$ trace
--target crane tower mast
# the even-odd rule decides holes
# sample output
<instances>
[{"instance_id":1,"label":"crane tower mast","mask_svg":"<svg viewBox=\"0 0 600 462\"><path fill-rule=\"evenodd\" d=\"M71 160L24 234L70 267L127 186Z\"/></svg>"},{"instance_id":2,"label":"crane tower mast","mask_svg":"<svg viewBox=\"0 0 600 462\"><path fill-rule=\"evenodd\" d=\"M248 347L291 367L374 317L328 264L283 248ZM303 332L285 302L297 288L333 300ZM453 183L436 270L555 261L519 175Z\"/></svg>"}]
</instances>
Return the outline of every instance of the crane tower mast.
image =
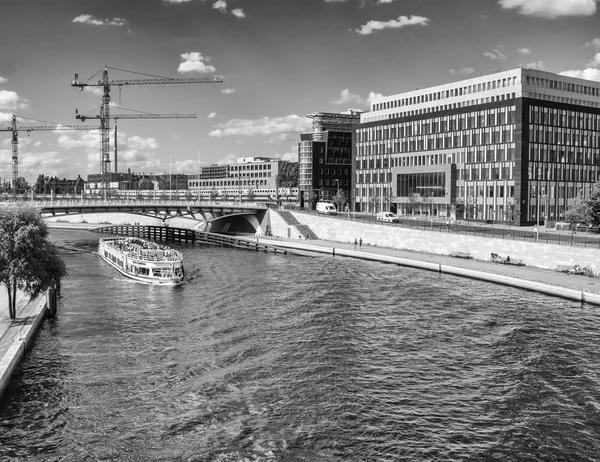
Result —
<instances>
[{"instance_id":1,"label":"crane tower mast","mask_svg":"<svg viewBox=\"0 0 600 462\"><path fill-rule=\"evenodd\" d=\"M97 126L78 126L56 125L20 126L20 129L17 125L17 115L12 116L11 126L6 128L0 127L0 131L11 131L12 133L11 141L12 149L12 171L11 188L15 190L18 178L18 134L19 130L28 132L33 131L58 131L65 130L63 131L78 130L93 130L101 128Z\"/></svg>"},{"instance_id":2,"label":"crane tower mast","mask_svg":"<svg viewBox=\"0 0 600 462\"><path fill-rule=\"evenodd\" d=\"M112 85L120 86L125 85L171 84L219 83L224 82L220 77L205 78L152 78L121 80L109 80L108 72L109 67L105 66L102 72L102 79L95 83L83 82L79 80L78 74L75 74L72 83L72 87L78 87L81 91L87 86L91 86L102 87L103 91L100 117L101 143L101 163L100 167L103 178L104 188L107 189L110 175L110 148L109 144L110 138L110 90Z\"/></svg>"}]
</instances>

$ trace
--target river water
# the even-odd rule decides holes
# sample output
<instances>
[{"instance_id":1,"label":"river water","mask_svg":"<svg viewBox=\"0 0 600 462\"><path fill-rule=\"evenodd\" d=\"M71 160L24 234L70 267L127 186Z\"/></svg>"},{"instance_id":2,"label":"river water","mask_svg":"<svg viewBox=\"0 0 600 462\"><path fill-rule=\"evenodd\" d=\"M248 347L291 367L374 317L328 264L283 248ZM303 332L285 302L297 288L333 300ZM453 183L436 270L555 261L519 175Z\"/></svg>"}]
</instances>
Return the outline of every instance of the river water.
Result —
<instances>
[{"instance_id":1,"label":"river water","mask_svg":"<svg viewBox=\"0 0 600 462\"><path fill-rule=\"evenodd\" d=\"M15 461L585 461L600 461L600 309L517 289L387 264L324 256L314 258L181 244L189 283L177 288L155 287L127 281L95 254L98 236L84 231L52 230L52 238L58 243L71 275L64 282L57 320L47 322L0 404L0 461Z\"/></svg>"}]
</instances>

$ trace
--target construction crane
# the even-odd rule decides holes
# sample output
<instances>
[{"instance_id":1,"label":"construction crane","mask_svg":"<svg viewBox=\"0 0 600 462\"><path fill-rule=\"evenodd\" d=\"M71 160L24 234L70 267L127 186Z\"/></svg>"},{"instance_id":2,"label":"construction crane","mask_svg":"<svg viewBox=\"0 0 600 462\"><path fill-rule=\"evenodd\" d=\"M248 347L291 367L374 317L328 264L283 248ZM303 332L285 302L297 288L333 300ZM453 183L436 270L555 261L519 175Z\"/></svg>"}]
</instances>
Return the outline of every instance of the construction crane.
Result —
<instances>
[{"instance_id":1,"label":"construction crane","mask_svg":"<svg viewBox=\"0 0 600 462\"><path fill-rule=\"evenodd\" d=\"M12 115L12 123L10 127L0 127L0 131L8 131L12 132L12 138L11 142L12 148L12 172L11 187L13 191L15 190L18 177L18 134L19 130L28 132L35 131L54 131L61 130L65 131L76 130L87 130L87 131L100 129L100 126L85 126L51 125L25 126L17 127L17 115Z\"/></svg>"},{"instance_id":2,"label":"construction crane","mask_svg":"<svg viewBox=\"0 0 600 462\"><path fill-rule=\"evenodd\" d=\"M125 80L109 80L108 69L123 71L122 69L110 68L106 65L102 72L102 79L94 83L89 83L80 81L77 72L72 83L72 87L78 87L81 91L88 86L95 86L103 88L102 102L100 118L101 140L101 171L104 181L104 188L108 188L108 183L110 172L110 149L109 145L110 131L110 90L112 85L122 86L127 85L169 84L220 83L224 81L220 77L207 78L168 78L160 77Z\"/></svg>"},{"instance_id":3,"label":"construction crane","mask_svg":"<svg viewBox=\"0 0 600 462\"><path fill-rule=\"evenodd\" d=\"M163 114L141 113L139 114L114 114L109 116L109 119L113 119L115 122L114 131L115 129L114 138L114 172L118 174L117 147L117 119L148 119L171 118L196 118L196 114ZM83 121L90 119L98 119L102 120L103 109L101 108L101 115L88 116L80 115L76 109L76 119Z\"/></svg>"}]
</instances>

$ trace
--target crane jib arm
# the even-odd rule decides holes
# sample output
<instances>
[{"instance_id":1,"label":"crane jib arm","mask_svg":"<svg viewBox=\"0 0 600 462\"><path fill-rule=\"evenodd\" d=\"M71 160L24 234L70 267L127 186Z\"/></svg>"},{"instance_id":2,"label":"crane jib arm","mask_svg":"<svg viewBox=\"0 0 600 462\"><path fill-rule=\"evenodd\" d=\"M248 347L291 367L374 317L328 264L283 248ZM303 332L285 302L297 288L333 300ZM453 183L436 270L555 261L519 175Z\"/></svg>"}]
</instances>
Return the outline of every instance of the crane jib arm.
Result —
<instances>
[{"instance_id":1,"label":"crane jib arm","mask_svg":"<svg viewBox=\"0 0 600 462\"><path fill-rule=\"evenodd\" d=\"M214 77L216 78L191 78L183 79L185 78L161 79L145 79L123 80L114 80L108 81L109 85L135 85L158 84L183 84L206 83L222 83L223 79ZM81 82L77 79L72 82L72 87L97 86L105 86L105 82L99 81L96 83L89 83Z\"/></svg>"}]
</instances>

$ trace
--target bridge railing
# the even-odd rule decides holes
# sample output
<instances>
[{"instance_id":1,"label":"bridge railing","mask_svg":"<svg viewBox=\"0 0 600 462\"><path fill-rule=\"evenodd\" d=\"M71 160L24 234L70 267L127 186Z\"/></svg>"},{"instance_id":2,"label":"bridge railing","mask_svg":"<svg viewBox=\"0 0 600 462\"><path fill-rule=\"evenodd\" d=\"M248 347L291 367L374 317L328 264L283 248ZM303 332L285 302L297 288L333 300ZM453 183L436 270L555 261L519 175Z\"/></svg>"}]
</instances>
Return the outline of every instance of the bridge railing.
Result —
<instances>
[{"instance_id":1,"label":"bridge railing","mask_svg":"<svg viewBox=\"0 0 600 462\"><path fill-rule=\"evenodd\" d=\"M167 206L185 207L189 206L200 207L248 208L254 208L267 209L267 204L257 202L219 201L176 200L147 198L139 199L134 198L122 199L100 199L62 198L53 200L25 199L7 199L0 201L0 203L30 203L33 205L41 207L60 207L101 206L122 206L131 205L158 206L162 207Z\"/></svg>"}]
</instances>

